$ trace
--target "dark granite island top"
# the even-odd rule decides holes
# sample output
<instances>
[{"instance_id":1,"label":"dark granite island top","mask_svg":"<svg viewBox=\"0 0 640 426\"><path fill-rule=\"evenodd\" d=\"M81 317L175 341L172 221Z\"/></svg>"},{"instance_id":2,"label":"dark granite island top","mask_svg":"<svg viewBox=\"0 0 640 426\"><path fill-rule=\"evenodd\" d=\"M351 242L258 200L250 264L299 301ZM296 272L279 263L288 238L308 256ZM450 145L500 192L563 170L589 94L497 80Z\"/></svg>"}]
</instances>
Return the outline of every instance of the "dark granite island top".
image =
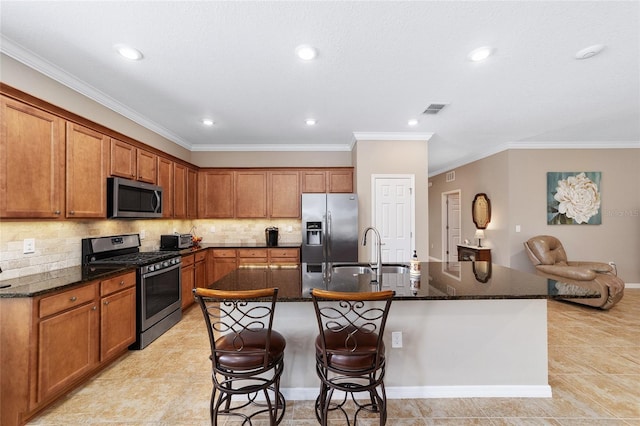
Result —
<instances>
[{"instance_id":1,"label":"dark granite island top","mask_svg":"<svg viewBox=\"0 0 640 426\"><path fill-rule=\"evenodd\" d=\"M352 268L344 268L345 264L326 264L323 269L332 271L328 273L322 273L322 265L310 265L302 264L302 271L284 267L276 268L257 265L239 268L211 284L211 288L226 290L247 290L268 287L279 287L279 301L309 301L311 288L319 288L337 291L358 292L378 291L384 289L389 289L395 292L394 300L469 300L492 299L558 299L592 297L598 297L600 294L551 280L529 273L485 262L456 262L450 263L422 262L420 279L412 278L409 273L383 273L381 282L376 281L376 276L368 273L355 274Z\"/></svg>"}]
</instances>

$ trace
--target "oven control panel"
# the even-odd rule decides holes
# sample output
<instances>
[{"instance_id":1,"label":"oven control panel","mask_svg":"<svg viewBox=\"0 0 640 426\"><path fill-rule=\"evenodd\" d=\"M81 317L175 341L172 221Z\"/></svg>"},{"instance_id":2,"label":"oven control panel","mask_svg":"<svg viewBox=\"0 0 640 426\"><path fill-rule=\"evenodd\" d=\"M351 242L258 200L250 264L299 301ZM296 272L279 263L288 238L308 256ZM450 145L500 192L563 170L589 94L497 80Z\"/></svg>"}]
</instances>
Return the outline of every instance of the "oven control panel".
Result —
<instances>
[{"instance_id":1,"label":"oven control panel","mask_svg":"<svg viewBox=\"0 0 640 426\"><path fill-rule=\"evenodd\" d=\"M142 273L153 272L168 268L181 263L181 257L175 257L170 259L169 259L148 265L142 267Z\"/></svg>"}]
</instances>

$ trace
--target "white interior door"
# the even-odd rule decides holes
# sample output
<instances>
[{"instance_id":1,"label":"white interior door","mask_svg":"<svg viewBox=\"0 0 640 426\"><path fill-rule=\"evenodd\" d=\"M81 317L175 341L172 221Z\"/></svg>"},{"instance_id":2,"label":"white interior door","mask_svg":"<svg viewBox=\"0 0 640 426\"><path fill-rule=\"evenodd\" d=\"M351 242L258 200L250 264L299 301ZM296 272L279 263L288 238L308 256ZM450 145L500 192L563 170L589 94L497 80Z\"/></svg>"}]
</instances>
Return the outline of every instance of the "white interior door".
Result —
<instances>
[{"instance_id":1,"label":"white interior door","mask_svg":"<svg viewBox=\"0 0 640 426\"><path fill-rule=\"evenodd\" d=\"M372 179L373 197L373 224L380 231L382 244L382 261L386 263L401 262L409 262L414 244L414 175L373 175ZM372 259L375 258L374 247L372 243Z\"/></svg>"},{"instance_id":2,"label":"white interior door","mask_svg":"<svg viewBox=\"0 0 640 426\"><path fill-rule=\"evenodd\" d=\"M458 260L457 255L457 246L461 241L461 219L460 190L443 193L443 222L442 226L443 244L443 258L445 262L455 262Z\"/></svg>"}]
</instances>

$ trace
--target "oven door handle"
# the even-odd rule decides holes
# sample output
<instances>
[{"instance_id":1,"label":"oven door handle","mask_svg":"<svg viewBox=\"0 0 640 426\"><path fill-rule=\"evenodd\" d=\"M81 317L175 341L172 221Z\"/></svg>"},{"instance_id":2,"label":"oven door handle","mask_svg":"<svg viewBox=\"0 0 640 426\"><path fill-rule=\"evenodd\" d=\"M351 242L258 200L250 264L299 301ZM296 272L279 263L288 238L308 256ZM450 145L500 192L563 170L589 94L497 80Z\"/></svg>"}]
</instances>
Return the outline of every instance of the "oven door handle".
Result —
<instances>
[{"instance_id":1,"label":"oven door handle","mask_svg":"<svg viewBox=\"0 0 640 426\"><path fill-rule=\"evenodd\" d=\"M173 270L181 267L181 262L180 262L176 264L175 264L170 267L165 268L155 271L149 272L142 274L141 278L147 278L159 275Z\"/></svg>"}]
</instances>

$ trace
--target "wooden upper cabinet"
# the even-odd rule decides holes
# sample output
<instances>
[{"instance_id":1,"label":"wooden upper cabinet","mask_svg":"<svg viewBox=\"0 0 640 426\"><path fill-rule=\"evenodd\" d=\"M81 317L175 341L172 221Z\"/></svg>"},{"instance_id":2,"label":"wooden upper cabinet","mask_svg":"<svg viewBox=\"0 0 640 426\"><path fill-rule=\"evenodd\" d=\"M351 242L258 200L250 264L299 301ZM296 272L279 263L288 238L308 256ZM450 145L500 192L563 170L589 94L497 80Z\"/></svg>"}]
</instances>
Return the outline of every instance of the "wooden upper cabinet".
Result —
<instances>
[{"instance_id":1,"label":"wooden upper cabinet","mask_svg":"<svg viewBox=\"0 0 640 426\"><path fill-rule=\"evenodd\" d=\"M157 180L157 155L151 152L138 148L137 151L137 180L140 181L149 183L156 184Z\"/></svg>"},{"instance_id":2,"label":"wooden upper cabinet","mask_svg":"<svg viewBox=\"0 0 640 426\"><path fill-rule=\"evenodd\" d=\"M108 171L109 149L109 138L103 134L74 123L67 122L66 130L66 218L106 218L106 203L107 199L106 190L106 180Z\"/></svg>"},{"instance_id":3,"label":"wooden upper cabinet","mask_svg":"<svg viewBox=\"0 0 640 426\"><path fill-rule=\"evenodd\" d=\"M326 193L326 172L319 170L302 170L301 173L302 189L302 193Z\"/></svg>"},{"instance_id":4,"label":"wooden upper cabinet","mask_svg":"<svg viewBox=\"0 0 640 426\"><path fill-rule=\"evenodd\" d=\"M198 175L197 171L191 168L187 168L187 182L186 195L187 193L186 202L186 212L188 218L197 218L198 216L197 204L198 196L197 185L198 179Z\"/></svg>"},{"instance_id":5,"label":"wooden upper cabinet","mask_svg":"<svg viewBox=\"0 0 640 426\"><path fill-rule=\"evenodd\" d=\"M301 170L302 189L302 193L353 193L353 168L338 168L336 169L328 169L306 170Z\"/></svg>"},{"instance_id":6,"label":"wooden upper cabinet","mask_svg":"<svg viewBox=\"0 0 640 426\"><path fill-rule=\"evenodd\" d=\"M339 169L335 170L327 170L327 192L332 193L353 193L353 169Z\"/></svg>"},{"instance_id":7,"label":"wooden upper cabinet","mask_svg":"<svg viewBox=\"0 0 640 426\"><path fill-rule=\"evenodd\" d=\"M268 173L269 181L269 217L274 218L301 218L301 212L300 179L298 171L271 171Z\"/></svg>"},{"instance_id":8,"label":"wooden upper cabinet","mask_svg":"<svg viewBox=\"0 0 640 426\"><path fill-rule=\"evenodd\" d=\"M198 199L197 203L198 211L198 218L233 218L235 209L234 194L235 194L234 181L234 172L230 170L221 171L205 170L198 172Z\"/></svg>"},{"instance_id":9,"label":"wooden upper cabinet","mask_svg":"<svg viewBox=\"0 0 640 426\"><path fill-rule=\"evenodd\" d=\"M136 174L137 152L135 147L127 143L111 138L111 148L110 175L122 177L136 180Z\"/></svg>"},{"instance_id":10,"label":"wooden upper cabinet","mask_svg":"<svg viewBox=\"0 0 640 426\"><path fill-rule=\"evenodd\" d=\"M174 181L173 190L174 188L173 207L173 212L174 218L187 218L187 168L185 165L178 163L174 163L173 169L174 171L173 177Z\"/></svg>"},{"instance_id":11,"label":"wooden upper cabinet","mask_svg":"<svg viewBox=\"0 0 640 426\"><path fill-rule=\"evenodd\" d=\"M237 171L235 178L235 218L267 218L267 172L263 171L254 171L248 170L246 171Z\"/></svg>"},{"instance_id":12,"label":"wooden upper cabinet","mask_svg":"<svg viewBox=\"0 0 640 426\"><path fill-rule=\"evenodd\" d=\"M65 124L64 120L54 115L2 96L0 100L1 104L0 123L1 130L0 143L0 218L64 218L64 156Z\"/></svg>"},{"instance_id":13,"label":"wooden upper cabinet","mask_svg":"<svg viewBox=\"0 0 640 426\"><path fill-rule=\"evenodd\" d=\"M174 203L174 162L164 157L158 156L157 159L157 185L161 186L163 190L163 217L167 218L171 218L175 215L173 209Z\"/></svg>"}]
</instances>

